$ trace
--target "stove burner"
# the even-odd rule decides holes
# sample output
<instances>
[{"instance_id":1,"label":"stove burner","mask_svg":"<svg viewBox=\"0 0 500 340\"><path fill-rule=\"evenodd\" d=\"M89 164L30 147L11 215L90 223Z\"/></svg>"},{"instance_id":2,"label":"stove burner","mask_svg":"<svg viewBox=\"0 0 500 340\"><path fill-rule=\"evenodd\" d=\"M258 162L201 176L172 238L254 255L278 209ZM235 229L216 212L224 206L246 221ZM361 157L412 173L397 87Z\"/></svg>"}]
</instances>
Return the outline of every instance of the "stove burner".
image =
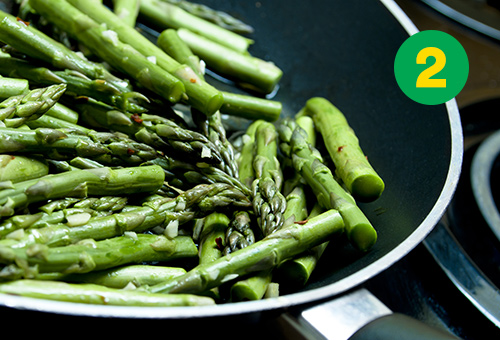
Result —
<instances>
[{"instance_id":1,"label":"stove burner","mask_svg":"<svg viewBox=\"0 0 500 340\"><path fill-rule=\"evenodd\" d=\"M496 203L498 194L497 190L499 181L496 175L500 162L500 123L494 114L500 100L496 99L478 103L461 109L462 124L464 132L464 143L465 149L461 176L454 196L442 221L425 240L424 244L448 277L463 295L491 322L500 328L500 277L500 214Z\"/></svg>"},{"instance_id":2,"label":"stove burner","mask_svg":"<svg viewBox=\"0 0 500 340\"><path fill-rule=\"evenodd\" d=\"M500 131L499 130L482 142L476 151L473 157L471 167L471 180L472 190L479 209L488 225L500 241L500 216L494 196L492 188L492 181L494 174L494 166L500 153Z\"/></svg>"},{"instance_id":3,"label":"stove burner","mask_svg":"<svg viewBox=\"0 0 500 340\"><path fill-rule=\"evenodd\" d=\"M450 18L470 28L495 39L500 39L500 3L496 0L421 0L425 3L437 11Z\"/></svg>"}]
</instances>

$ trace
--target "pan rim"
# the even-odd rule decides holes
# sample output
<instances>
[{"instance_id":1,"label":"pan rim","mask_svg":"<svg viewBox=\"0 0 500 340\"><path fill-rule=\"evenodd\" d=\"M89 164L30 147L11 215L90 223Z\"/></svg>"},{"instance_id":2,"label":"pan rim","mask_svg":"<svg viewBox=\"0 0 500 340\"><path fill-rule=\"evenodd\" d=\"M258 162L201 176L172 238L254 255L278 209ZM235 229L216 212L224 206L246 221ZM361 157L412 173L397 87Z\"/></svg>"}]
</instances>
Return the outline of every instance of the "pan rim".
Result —
<instances>
[{"instance_id":1,"label":"pan rim","mask_svg":"<svg viewBox=\"0 0 500 340\"><path fill-rule=\"evenodd\" d=\"M143 307L90 305L6 295L0 295L0 306L9 307L21 310L52 313L74 316L108 317L123 318L171 319L200 318L246 314L250 313L281 309L330 298L343 293L358 286L370 278L388 268L408 253L428 235L437 224L443 215L455 191L460 175L463 156L463 136L458 107L455 98L445 103L448 113L451 131L451 157L447 175L442 191L438 199L427 216L410 236L388 253L368 266L334 283L307 291L295 293L265 300L240 302L213 306L171 307ZM397 20L410 36L420 31L394 0L379 0Z\"/></svg>"}]
</instances>

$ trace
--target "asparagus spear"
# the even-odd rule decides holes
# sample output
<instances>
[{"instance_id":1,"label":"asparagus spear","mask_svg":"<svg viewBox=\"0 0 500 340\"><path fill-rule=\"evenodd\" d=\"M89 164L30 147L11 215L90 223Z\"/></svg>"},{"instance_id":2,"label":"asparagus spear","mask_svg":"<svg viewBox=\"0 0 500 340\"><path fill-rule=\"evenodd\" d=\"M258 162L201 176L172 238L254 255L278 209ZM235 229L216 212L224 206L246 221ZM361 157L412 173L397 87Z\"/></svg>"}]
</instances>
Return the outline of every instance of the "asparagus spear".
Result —
<instances>
[{"instance_id":1,"label":"asparagus spear","mask_svg":"<svg viewBox=\"0 0 500 340\"><path fill-rule=\"evenodd\" d=\"M128 197L116 196L100 196L102 197L97 197L75 198L69 197L57 200L52 200L38 209L46 213L50 213L71 207L77 208L92 209L93 211L115 213L123 209L126 205L128 201Z\"/></svg>"},{"instance_id":2,"label":"asparagus spear","mask_svg":"<svg viewBox=\"0 0 500 340\"><path fill-rule=\"evenodd\" d=\"M0 122L3 126L15 128L20 126L31 120L35 120L44 114L56 103L66 90L66 84L60 84L32 90L25 94L10 97L0 103Z\"/></svg>"},{"instance_id":3,"label":"asparagus spear","mask_svg":"<svg viewBox=\"0 0 500 340\"><path fill-rule=\"evenodd\" d=\"M208 117L198 110L192 107L191 112L192 118L200 131L215 145L222 157L221 169L233 177L238 178L238 171L235 159L235 152L233 147L226 137L226 130L221 121L221 115L219 111ZM198 58L193 54L189 48L178 36L175 30L166 30L158 39L158 45L177 61L188 65L196 72L200 79L204 79L203 71ZM167 41L160 45L163 36Z\"/></svg>"},{"instance_id":4,"label":"asparagus spear","mask_svg":"<svg viewBox=\"0 0 500 340\"><path fill-rule=\"evenodd\" d=\"M214 305L215 303L212 298L193 295L167 294L150 294L132 290L126 290L113 288L109 288L94 284L76 284L53 281L31 280L19 280L0 284L0 293L59 301L90 304L101 305L128 306L168 307L189 306L199 306Z\"/></svg>"},{"instance_id":5,"label":"asparagus spear","mask_svg":"<svg viewBox=\"0 0 500 340\"><path fill-rule=\"evenodd\" d=\"M278 267L277 274L281 281L286 282L286 284L292 287L302 287L307 283L319 260L329 243L329 241L327 241L310 249L294 258L284 262ZM324 209L319 204L315 204L307 218L311 218L320 214Z\"/></svg>"},{"instance_id":6,"label":"asparagus spear","mask_svg":"<svg viewBox=\"0 0 500 340\"><path fill-rule=\"evenodd\" d=\"M121 19L124 22L131 27L135 27L139 10L140 0L113 0L113 10L117 17Z\"/></svg>"},{"instance_id":7,"label":"asparagus spear","mask_svg":"<svg viewBox=\"0 0 500 340\"><path fill-rule=\"evenodd\" d=\"M260 272L249 278L244 280L238 281L231 286L230 291L230 301L233 302L248 301L259 300L263 298L267 290L268 286L272 281L272 269L268 269Z\"/></svg>"},{"instance_id":8,"label":"asparagus spear","mask_svg":"<svg viewBox=\"0 0 500 340\"><path fill-rule=\"evenodd\" d=\"M227 255L239 249L247 247L255 242L255 235L251 225L253 221L247 211L236 211L226 229L225 236L225 246L223 250L223 254Z\"/></svg>"},{"instance_id":9,"label":"asparagus spear","mask_svg":"<svg viewBox=\"0 0 500 340\"><path fill-rule=\"evenodd\" d=\"M20 78L16 77L12 77L4 75L4 77L0 77L0 99L4 100L10 97L25 94L29 92L29 82L25 79ZM3 56L2 58L1 60L3 60Z\"/></svg>"},{"instance_id":10,"label":"asparagus spear","mask_svg":"<svg viewBox=\"0 0 500 340\"><path fill-rule=\"evenodd\" d=\"M61 129L68 133L83 135L86 135L92 132L92 129L87 128L79 124L72 123L67 120L62 119L52 116L46 114L34 120L26 121L26 125L31 129L43 128L56 129Z\"/></svg>"},{"instance_id":11,"label":"asparagus spear","mask_svg":"<svg viewBox=\"0 0 500 340\"><path fill-rule=\"evenodd\" d=\"M7 265L16 266L25 271L25 278L31 278L33 266L40 273L50 273L54 272L69 273L87 273L93 271L105 270L111 268L128 264L134 264L148 262L166 262L179 259L193 258L197 256L197 248L190 236L181 236L171 239L161 235L129 233L125 235L98 241L89 240L75 244L58 247L51 247L41 244L37 244L24 248L17 248L0 246L0 262Z\"/></svg>"},{"instance_id":12,"label":"asparagus spear","mask_svg":"<svg viewBox=\"0 0 500 340\"><path fill-rule=\"evenodd\" d=\"M236 209L248 208L251 204L246 197L229 186L218 183L211 185L199 185L181 194L174 199L161 197L156 201L147 201L141 206L130 206L112 214L98 215L94 217L87 213L88 217L69 226L69 215L64 210L62 214L51 213L47 216L40 216L34 225L42 225L46 222L52 222L45 227L27 230L16 239L0 240L0 245L18 248L27 247L33 244L45 244L51 247L60 246L79 242L86 239L102 240L121 235L127 231L142 232L160 228L164 232L168 234L172 227L178 228L188 222L196 218L202 218L215 212L224 212Z\"/></svg>"},{"instance_id":13,"label":"asparagus spear","mask_svg":"<svg viewBox=\"0 0 500 340\"><path fill-rule=\"evenodd\" d=\"M128 136L153 147L168 154L178 155L193 161L193 163L220 164L222 159L216 147L205 136L198 132L187 128L183 128L172 120L155 115L143 114L139 116L116 110L106 105L90 101L78 102L75 106L80 114L83 121L92 126L121 132L127 134Z\"/></svg>"},{"instance_id":14,"label":"asparagus spear","mask_svg":"<svg viewBox=\"0 0 500 340\"><path fill-rule=\"evenodd\" d=\"M230 291L231 301L258 300L263 298L267 290L268 285L272 282L273 274L273 269L268 269L246 279L238 281L232 285ZM301 186L298 186L286 197L287 201L287 207L283 215L285 222L284 228L285 228L294 223L302 221L307 217L307 210L305 194Z\"/></svg>"},{"instance_id":15,"label":"asparagus spear","mask_svg":"<svg viewBox=\"0 0 500 340\"><path fill-rule=\"evenodd\" d=\"M92 79L103 79L111 82L118 86L124 87L128 85L126 81L120 79L112 74L102 65L88 61L77 54L62 44L56 41L42 32L30 25L5 12L0 11L0 41L10 45L17 50L33 58L38 59L50 64L59 69L69 69L77 71L87 76Z\"/></svg>"},{"instance_id":16,"label":"asparagus spear","mask_svg":"<svg viewBox=\"0 0 500 340\"><path fill-rule=\"evenodd\" d=\"M255 141L256 131L258 127L264 120L256 120L249 125L245 133L242 138L243 144L238 160L239 177L242 182L250 188L255 178L255 172L253 166L254 157Z\"/></svg>"},{"instance_id":17,"label":"asparagus spear","mask_svg":"<svg viewBox=\"0 0 500 340\"><path fill-rule=\"evenodd\" d=\"M9 181L13 183L19 182L25 180L37 178L47 175L49 171L48 165L43 161L35 157L23 156L15 156L8 154L2 154L0 157L0 183L3 182Z\"/></svg>"},{"instance_id":18,"label":"asparagus spear","mask_svg":"<svg viewBox=\"0 0 500 340\"><path fill-rule=\"evenodd\" d=\"M126 110L133 113L140 113L146 111L145 105L151 100L141 93L120 86L116 86L114 83L101 79L93 79L77 71L68 69L62 70L54 70L28 62L18 58L11 57L7 58L2 58L0 64L0 73L6 76L23 78L30 82L32 86L46 86L64 83L68 86L66 93L75 96L83 96L95 98L115 107Z\"/></svg>"},{"instance_id":19,"label":"asparagus spear","mask_svg":"<svg viewBox=\"0 0 500 340\"><path fill-rule=\"evenodd\" d=\"M165 171L165 180L173 186L185 191L194 185L201 184L210 184L221 183L232 186L237 189L248 197L251 195L250 189L234 178L218 168L211 166L206 167L202 166L200 167L188 161L183 161L177 158L169 157L167 154L144 163L144 165L158 165Z\"/></svg>"},{"instance_id":20,"label":"asparagus spear","mask_svg":"<svg viewBox=\"0 0 500 340\"><path fill-rule=\"evenodd\" d=\"M255 132L255 154L253 164L256 179L252 182L253 200L253 207L260 228L264 236L266 236L281 228L283 224L283 214L286 209L286 199L281 192L283 181L283 176L277 156L278 144L278 136L274 125L268 122L263 122L257 128Z\"/></svg>"},{"instance_id":21,"label":"asparagus spear","mask_svg":"<svg viewBox=\"0 0 500 340\"><path fill-rule=\"evenodd\" d=\"M302 128L293 121L289 119L284 121L279 125L278 130L280 138L280 149L292 160L295 170L302 175L304 179L312 189L316 196L319 203L324 209L337 209L341 214L344 221L347 237L355 247L362 251L367 251L375 244L377 237L377 232L362 211L357 205L354 199L337 181L334 177L330 169L323 163L323 159L319 151L307 142L307 135Z\"/></svg>"},{"instance_id":22,"label":"asparagus spear","mask_svg":"<svg viewBox=\"0 0 500 340\"><path fill-rule=\"evenodd\" d=\"M70 241L67 234L64 233L68 227L73 228L71 238L75 240L77 239L75 235L81 235L78 231L77 227L85 224L92 218L112 215L114 213L118 213L124 209L127 202L127 198L118 196L103 196L101 197L88 197L83 199L79 198L68 197L63 199L53 200L30 213L22 215L18 214L3 220L0 224L0 238L9 239L9 241L0 241L0 243L11 245L22 246L38 241L56 243L58 243L53 240L60 236L65 243ZM40 232L31 230L32 229L42 229L47 227L52 227ZM90 234L90 230L86 230L87 235L96 236ZM61 228L61 232L57 231Z\"/></svg>"},{"instance_id":23,"label":"asparagus spear","mask_svg":"<svg viewBox=\"0 0 500 340\"><path fill-rule=\"evenodd\" d=\"M115 32L101 25L64 0L30 0L30 3L37 12L49 20L55 25L65 30L79 41L85 44L97 56L118 70L126 74L148 89L173 103L177 103L185 93L184 85L175 77L154 63L131 46L120 41Z\"/></svg>"},{"instance_id":24,"label":"asparagus spear","mask_svg":"<svg viewBox=\"0 0 500 340\"><path fill-rule=\"evenodd\" d=\"M335 165L335 172L342 180L348 189L356 199L364 201L373 201L381 195L384 189L384 183L380 176L377 174L365 156L359 144L359 141L354 131L349 125L343 113L328 100L320 97L316 97L308 100L304 108L300 111L298 115L308 115L312 116L316 126L319 130L322 136L326 147Z\"/></svg>"},{"instance_id":25,"label":"asparagus spear","mask_svg":"<svg viewBox=\"0 0 500 340\"><path fill-rule=\"evenodd\" d=\"M225 232L230 222L230 221L226 214L218 213L216 212L209 215L204 218L202 230L200 235L199 250L200 263L205 263L213 261L217 259L223 255L219 242L224 238Z\"/></svg>"},{"instance_id":26,"label":"asparagus spear","mask_svg":"<svg viewBox=\"0 0 500 340\"><path fill-rule=\"evenodd\" d=\"M64 120L70 123L75 124L78 122L78 113L72 109L66 106L59 102L56 102L46 113L46 115L60 119Z\"/></svg>"},{"instance_id":27,"label":"asparagus spear","mask_svg":"<svg viewBox=\"0 0 500 340\"><path fill-rule=\"evenodd\" d=\"M220 109L221 113L252 120L263 120L271 122L277 121L280 117L282 110L282 103L279 101L262 98L244 94L240 94L222 91L224 102Z\"/></svg>"},{"instance_id":28,"label":"asparagus spear","mask_svg":"<svg viewBox=\"0 0 500 340\"><path fill-rule=\"evenodd\" d=\"M343 232L343 220L339 213L332 209L308 221L301 225L295 224L279 230L263 239L230 255L206 264L201 264L190 270L186 274L165 282L145 288L139 288L149 292L176 293L201 293L247 274L258 272L276 267L279 263L323 242L337 234Z\"/></svg>"},{"instance_id":29,"label":"asparagus spear","mask_svg":"<svg viewBox=\"0 0 500 340\"><path fill-rule=\"evenodd\" d=\"M71 283L89 283L112 288L121 289L129 287L133 284L133 287L139 287L145 285L153 285L172 278L182 275L187 271L184 268L167 266L153 265L127 265L100 271L91 272L82 274L69 274L53 273L41 274L36 277L37 280L56 280Z\"/></svg>"},{"instance_id":30,"label":"asparagus spear","mask_svg":"<svg viewBox=\"0 0 500 340\"><path fill-rule=\"evenodd\" d=\"M268 121L275 121L279 118L282 108L281 102L243 94L238 94L225 91L221 91L224 101L220 109L220 113L256 120L261 119ZM192 52L190 48L179 36L175 29L165 29L159 36L157 40L157 45L161 48L168 54L181 63L189 65L197 74L200 78L204 78L204 67L201 62L199 57Z\"/></svg>"},{"instance_id":31,"label":"asparagus spear","mask_svg":"<svg viewBox=\"0 0 500 340\"><path fill-rule=\"evenodd\" d=\"M39 128L21 133L17 129L5 128L0 128L0 153L25 154L42 154L52 159L71 159L78 156L94 159L104 165L124 166L133 165L138 165L160 156L155 149L145 144L137 142L120 133L93 131L84 136L73 134L66 134L63 130L59 130L47 128Z\"/></svg>"},{"instance_id":32,"label":"asparagus spear","mask_svg":"<svg viewBox=\"0 0 500 340\"><path fill-rule=\"evenodd\" d=\"M157 39L157 44L162 50L180 63L187 65L202 79L204 78L204 68L202 63L197 55L193 54L191 50L187 44L179 37L176 30L171 28L165 30L161 32Z\"/></svg>"},{"instance_id":33,"label":"asparagus spear","mask_svg":"<svg viewBox=\"0 0 500 340\"><path fill-rule=\"evenodd\" d=\"M153 192L163 186L164 174L160 166L141 166L118 169L104 168L64 172L56 174L50 174L40 178L14 183L9 187L0 191L0 216L12 216L20 208L35 202L71 196L76 197L83 197L97 195L115 195L134 194L142 192Z\"/></svg>"},{"instance_id":34,"label":"asparagus spear","mask_svg":"<svg viewBox=\"0 0 500 340\"><path fill-rule=\"evenodd\" d=\"M223 28L239 34L246 34L253 33L254 29L249 25L225 12L218 10L213 9L205 5L182 0L160 0L177 6L189 13L196 16L213 23Z\"/></svg>"},{"instance_id":35,"label":"asparagus spear","mask_svg":"<svg viewBox=\"0 0 500 340\"><path fill-rule=\"evenodd\" d=\"M283 74L282 70L273 63L247 54L242 54L193 32L186 29L178 29L178 33L181 38L190 47L193 52L206 62L207 66L211 68L216 72L235 80L239 83L269 95L275 89Z\"/></svg>"},{"instance_id":36,"label":"asparagus spear","mask_svg":"<svg viewBox=\"0 0 500 340\"><path fill-rule=\"evenodd\" d=\"M181 81L185 88L187 96L186 100L188 104L209 116L219 109L223 100L221 93L215 88L203 80L198 78L191 68L186 65L182 65L166 54L155 44L146 38L136 30L120 21L111 11L101 4L88 5L88 1L72 0L68 0L71 4L100 24L105 24L110 29L116 32L118 39L131 46L136 50L145 56L154 58L158 66Z\"/></svg>"},{"instance_id":37,"label":"asparagus spear","mask_svg":"<svg viewBox=\"0 0 500 340\"><path fill-rule=\"evenodd\" d=\"M170 28L178 29L182 27L203 35L240 53L247 53L248 48L253 42L253 40L220 27L206 20L200 18L194 15L182 8L163 1L153 0L141 0L140 9L140 14L148 19L148 21L163 29Z\"/></svg>"}]
</instances>

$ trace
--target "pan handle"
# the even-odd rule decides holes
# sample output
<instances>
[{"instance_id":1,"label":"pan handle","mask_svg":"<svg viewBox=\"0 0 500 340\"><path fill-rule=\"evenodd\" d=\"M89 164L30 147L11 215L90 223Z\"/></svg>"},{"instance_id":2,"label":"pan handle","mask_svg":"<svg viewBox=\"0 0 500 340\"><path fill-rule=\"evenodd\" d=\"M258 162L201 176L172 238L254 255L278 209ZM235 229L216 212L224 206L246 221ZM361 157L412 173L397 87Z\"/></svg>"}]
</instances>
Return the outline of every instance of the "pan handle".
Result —
<instances>
[{"instance_id":1,"label":"pan handle","mask_svg":"<svg viewBox=\"0 0 500 340\"><path fill-rule=\"evenodd\" d=\"M432 327L418 320L399 313L394 313L366 289L360 288L333 300L312 306L307 306L303 309L290 311L280 316L281 327L291 328L304 339L309 340L317 339L340 340L453 340L460 339L452 334L443 330Z\"/></svg>"}]
</instances>

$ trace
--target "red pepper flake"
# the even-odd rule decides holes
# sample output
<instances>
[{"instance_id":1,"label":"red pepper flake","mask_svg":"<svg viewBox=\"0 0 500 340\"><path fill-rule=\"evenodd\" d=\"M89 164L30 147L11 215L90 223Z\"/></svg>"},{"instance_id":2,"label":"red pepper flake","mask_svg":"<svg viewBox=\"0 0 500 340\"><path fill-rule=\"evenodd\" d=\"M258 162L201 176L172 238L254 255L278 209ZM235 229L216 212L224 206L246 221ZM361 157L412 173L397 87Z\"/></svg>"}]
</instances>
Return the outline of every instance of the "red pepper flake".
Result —
<instances>
[{"instance_id":1,"label":"red pepper flake","mask_svg":"<svg viewBox=\"0 0 500 340\"><path fill-rule=\"evenodd\" d=\"M131 155L135 154L135 151L133 149L129 148L128 147L127 152L130 156Z\"/></svg>"},{"instance_id":2,"label":"red pepper flake","mask_svg":"<svg viewBox=\"0 0 500 340\"><path fill-rule=\"evenodd\" d=\"M16 17L16 19L17 21L22 23L26 25L27 26L31 25L30 24L29 22L25 21L22 19L18 17Z\"/></svg>"},{"instance_id":3,"label":"red pepper flake","mask_svg":"<svg viewBox=\"0 0 500 340\"><path fill-rule=\"evenodd\" d=\"M216 238L215 241L216 245L219 250L223 250L224 247L222 242L222 238L220 237Z\"/></svg>"},{"instance_id":4,"label":"red pepper flake","mask_svg":"<svg viewBox=\"0 0 500 340\"><path fill-rule=\"evenodd\" d=\"M345 145L341 145L343 146L339 146L337 150L337 152L340 152L344 149Z\"/></svg>"},{"instance_id":5,"label":"red pepper flake","mask_svg":"<svg viewBox=\"0 0 500 340\"><path fill-rule=\"evenodd\" d=\"M196 83L198 81L194 78L190 78L190 82L192 83Z\"/></svg>"},{"instance_id":6,"label":"red pepper flake","mask_svg":"<svg viewBox=\"0 0 500 340\"><path fill-rule=\"evenodd\" d=\"M143 122L143 121L140 116L136 113L134 113L133 115L132 113L131 119L135 122L139 124Z\"/></svg>"},{"instance_id":7,"label":"red pepper flake","mask_svg":"<svg viewBox=\"0 0 500 340\"><path fill-rule=\"evenodd\" d=\"M307 223L308 221L309 220L304 220L302 221L296 221L295 224L303 225Z\"/></svg>"},{"instance_id":8,"label":"red pepper flake","mask_svg":"<svg viewBox=\"0 0 500 340\"><path fill-rule=\"evenodd\" d=\"M75 96L75 101L80 102L87 102L89 101L89 97L85 96L77 96L76 98Z\"/></svg>"}]
</instances>

